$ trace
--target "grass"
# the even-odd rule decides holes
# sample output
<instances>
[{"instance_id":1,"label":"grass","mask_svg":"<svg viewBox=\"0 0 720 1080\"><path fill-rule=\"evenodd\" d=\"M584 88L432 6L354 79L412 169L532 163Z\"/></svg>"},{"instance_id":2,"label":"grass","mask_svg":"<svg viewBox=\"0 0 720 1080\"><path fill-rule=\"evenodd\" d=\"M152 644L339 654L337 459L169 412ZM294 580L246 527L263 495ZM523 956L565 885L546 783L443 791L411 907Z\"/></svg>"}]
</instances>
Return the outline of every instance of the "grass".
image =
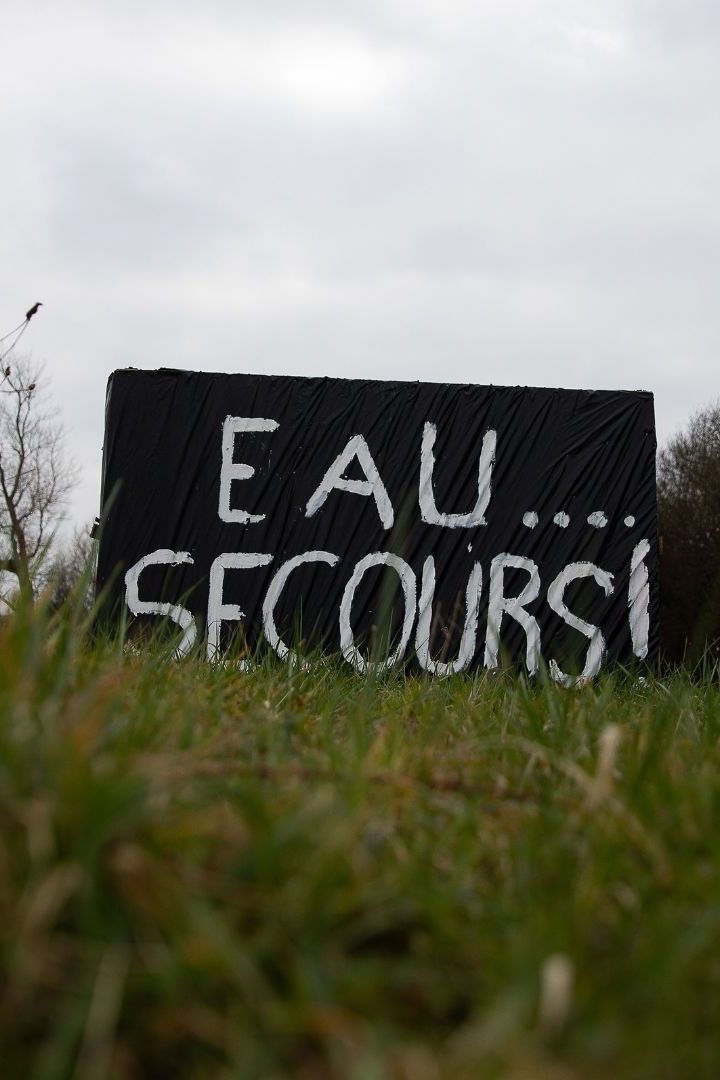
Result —
<instances>
[{"instance_id":1,"label":"grass","mask_svg":"<svg viewBox=\"0 0 720 1080\"><path fill-rule=\"evenodd\" d=\"M508 675L430 681L399 676L373 682L332 663L304 673L267 660L251 675L194 661L172 664L157 645L135 656L108 642L89 643L75 616L23 612L0 623L0 1075L12 1078L135 1077L477 1078L715 1077L720 1075L720 691L712 674L695 682L682 674L643 684L618 676L574 692Z\"/></svg>"}]
</instances>

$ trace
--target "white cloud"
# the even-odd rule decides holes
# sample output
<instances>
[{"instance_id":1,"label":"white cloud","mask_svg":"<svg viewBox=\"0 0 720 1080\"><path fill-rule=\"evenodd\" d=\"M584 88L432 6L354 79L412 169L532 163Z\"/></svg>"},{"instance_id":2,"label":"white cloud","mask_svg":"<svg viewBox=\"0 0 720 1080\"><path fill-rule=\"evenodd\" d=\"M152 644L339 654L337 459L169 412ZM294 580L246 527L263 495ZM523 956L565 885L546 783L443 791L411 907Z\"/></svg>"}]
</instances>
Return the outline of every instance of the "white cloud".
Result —
<instances>
[{"instance_id":1,"label":"white cloud","mask_svg":"<svg viewBox=\"0 0 720 1080\"><path fill-rule=\"evenodd\" d=\"M701 0L689 7L678 0L447 0L315 0L274 2L126 2L17 5L5 12L0 70L4 263L0 268L0 326L10 327L36 298L46 302L26 342L47 364L85 479L76 514L91 517L97 497L105 379L116 365L158 366L655 389L662 436L716 392L720 334L717 295L720 278L720 152L715 134L719 87L720 7Z\"/></svg>"},{"instance_id":2,"label":"white cloud","mask_svg":"<svg viewBox=\"0 0 720 1080\"><path fill-rule=\"evenodd\" d=\"M233 38L209 41L205 50L200 43L198 54L205 60L194 72L205 86L212 86L216 93L231 93L241 86L248 95L284 102L295 108L343 114L377 110L402 91L408 81L411 65L409 57L399 49L375 47L357 34L321 28L300 32L266 32L256 37L236 33Z\"/></svg>"},{"instance_id":3,"label":"white cloud","mask_svg":"<svg viewBox=\"0 0 720 1080\"><path fill-rule=\"evenodd\" d=\"M560 22L557 27L561 35L574 50L593 53L603 57L614 58L620 56L628 51L629 44L626 32L617 29L574 23L566 23Z\"/></svg>"}]
</instances>

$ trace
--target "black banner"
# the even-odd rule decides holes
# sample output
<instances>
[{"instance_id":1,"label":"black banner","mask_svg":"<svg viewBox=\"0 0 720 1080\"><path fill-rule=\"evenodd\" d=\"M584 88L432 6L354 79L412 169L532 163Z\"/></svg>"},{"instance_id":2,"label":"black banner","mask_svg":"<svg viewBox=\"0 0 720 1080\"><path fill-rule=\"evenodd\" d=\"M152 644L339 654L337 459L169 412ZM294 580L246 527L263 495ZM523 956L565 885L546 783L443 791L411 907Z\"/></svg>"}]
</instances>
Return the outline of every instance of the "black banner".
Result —
<instances>
[{"instance_id":1,"label":"black banner","mask_svg":"<svg viewBox=\"0 0 720 1080\"><path fill-rule=\"evenodd\" d=\"M437 675L509 662L535 672L543 662L561 683L594 676L605 663L654 659L658 643L654 417L652 394L201 373L119 370L109 379L103 477L104 526L99 553L98 586L107 586L107 608L116 616L123 607L142 623L163 617L178 625L178 654L201 646L210 659L222 656L231 637L245 643L248 657L262 641L285 659L297 659L308 647L341 654L359 670L405 663Z\"/></svg>"}]
</instances>

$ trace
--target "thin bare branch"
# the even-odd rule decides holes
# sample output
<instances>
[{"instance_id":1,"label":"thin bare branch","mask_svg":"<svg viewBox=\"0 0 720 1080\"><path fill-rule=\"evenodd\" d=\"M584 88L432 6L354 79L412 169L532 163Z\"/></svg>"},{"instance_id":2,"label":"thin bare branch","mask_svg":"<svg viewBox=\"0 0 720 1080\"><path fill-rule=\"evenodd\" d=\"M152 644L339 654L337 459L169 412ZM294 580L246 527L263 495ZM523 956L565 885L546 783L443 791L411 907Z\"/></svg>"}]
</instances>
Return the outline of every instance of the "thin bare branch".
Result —
<instances>
[{"instance_id":1,"label":"thin bare branch","mask_svg":"<svg viewBox=\"0 0 720 1080\"><path fill-rule=\"evenodd\" d=\"M3 372L3 389L0 398L0 574L11 573L17 577L21 592L32 598L36 591L36 584L42 577L42 562L46 560L63 514L66 499L76 481L76 469L64 458L63 433L54 412L44 407L42 369L27 358L15 358L10 373Z\"/></svg>"}]
</instances>

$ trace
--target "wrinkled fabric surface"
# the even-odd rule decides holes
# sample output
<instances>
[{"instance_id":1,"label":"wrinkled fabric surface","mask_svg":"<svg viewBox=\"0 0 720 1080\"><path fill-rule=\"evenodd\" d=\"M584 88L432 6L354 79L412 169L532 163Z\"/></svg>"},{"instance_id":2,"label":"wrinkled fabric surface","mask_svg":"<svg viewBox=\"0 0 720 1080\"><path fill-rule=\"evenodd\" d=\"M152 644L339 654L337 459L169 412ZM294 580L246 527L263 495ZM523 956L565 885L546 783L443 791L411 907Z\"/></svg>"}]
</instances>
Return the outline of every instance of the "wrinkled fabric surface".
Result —
<instances>
[{"instance_id":1,"label":"wrinkled fabric surface","mask_svg":"<svg viewBox=\"0 0 720 1080\"><path fill-rule=\"evenodd\" d=\"M244 618L223 624L222 641L239 626L250 648L263 639L262 608L271 581L288 559L310 551L328 552L339 559L304 563L288 574L273 612L276 632L290 648L304 641L334 653L342 647L338 612L357 565L370 553L391 552L410 567L414 581L414 611L394 566L370 566L353 593L350 617L354 643L362 655L392 652L412 619L410 635L396 662L417 666L418 607L431 555L435 577L427 655L439 662L457 658L465 621L467 583L475 567L479 598L471 670L485 664L493 560L508 554L535 563L539 580L537 595L524 608L539 626L543 661L580 671L591 639L549 605L548 590L567 565L590 563L613 578L610 596L592 575L570 580L561 597L570 613L601 630L607 663L634 660L629 616L632 555L646 539L647 660L653 661L658 645L654 411L652 393L434 384L189 372L117 370L108 383L102 495L105 517L99 554L98 585L107 588L106 612L116 615L125 604L124 574L143 557L159 549L189 553L191 564L146 567L139 580L140 598L181 604L195 616L199 641L208 616L208 587L211 564L221 553L252 552L273 556L266 566L224 571L222 603L240 607ZM422 521L419 498L421 450L428 423L435 426L431 494L437 513L457 522L478 504L479 463L485 435L496 432L485 524L452 526ZM245 478L231 478L227 506L262 520L224 521L220 517L223 428L227 416L275 421L275 430L236 432L224 468L246 464ZM347 489L346 480L368 487L367 462L351 453L336 485L317 495L323 478L352 438L361 434L389 501L390 511L372 494ZM526 663L527 631L500 600L499 655L511 663ZM508 599L521 594L530 573L509 561L495 576L495 592Z\"/></svg>"}]
</instances>

